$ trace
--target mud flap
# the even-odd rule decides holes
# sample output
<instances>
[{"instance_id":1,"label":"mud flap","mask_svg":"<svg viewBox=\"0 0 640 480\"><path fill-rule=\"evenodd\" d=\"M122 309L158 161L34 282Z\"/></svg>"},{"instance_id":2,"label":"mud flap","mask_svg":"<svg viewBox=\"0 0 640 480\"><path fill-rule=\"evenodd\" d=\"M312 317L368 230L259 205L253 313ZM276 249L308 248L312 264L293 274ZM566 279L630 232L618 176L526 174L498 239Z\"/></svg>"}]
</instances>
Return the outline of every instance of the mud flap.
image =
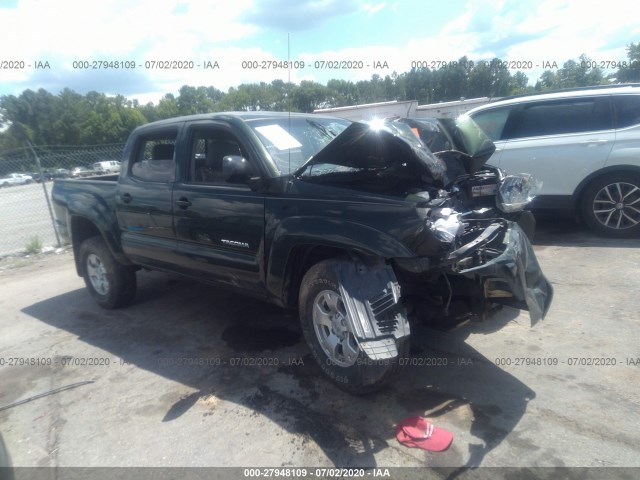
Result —
<instances>
[{"instance_id":1,"label":"mud flap","mask_svg":"<svg viewBox=\"0 0 640 480\"><path fill-rule=\"evenodd\" d=\"M513 293L513 298L495 298L496 303L500 303L529 311L532 326L545 317L553 297L553 288L544 275L539 265L531 244L522 229L515 222L508 222L509 226L504 238L505 249L502 254L480 266L459 271L458 273L471 278L479 276L486 282L492 282L498 285L506 284L502 289Z\"/></svg>"},{"instance_id":2,"label":"mud flap","mask_svg":"<svg viewBox=\"0 0 640 480\"><path fill-rule=\"evenodd\" d=\"M358 343L361 348L371 360L379 360L392 359L398 356L396 340L410 334L409 324L405 310L400 300L400 288L392 268L388 265L381 263L369 266L358 262L341 262L336 272L338 277L341 295L348 314L347 319Z\"/></svg>"}]
</instances>

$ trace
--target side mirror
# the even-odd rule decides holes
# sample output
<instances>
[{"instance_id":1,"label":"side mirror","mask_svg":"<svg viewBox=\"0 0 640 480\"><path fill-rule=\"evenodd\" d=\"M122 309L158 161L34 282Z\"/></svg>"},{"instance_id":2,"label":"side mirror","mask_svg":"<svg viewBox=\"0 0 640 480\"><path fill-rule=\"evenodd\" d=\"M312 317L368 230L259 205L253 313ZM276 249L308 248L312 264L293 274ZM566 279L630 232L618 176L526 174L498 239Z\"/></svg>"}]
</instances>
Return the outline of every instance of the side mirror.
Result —
<instances>
[{"instance_id":1,"label":"side mirror","mask_svg":"<svg viewBox=\"0 0 640 480\"><path fill-rule=\"evenodd\" d=\"M231 183L246 183L251 176L252 170L247 160L243 156L238 155L223 156L223 166L222 171L225 181Z\"/></svg>"}]
</instances>

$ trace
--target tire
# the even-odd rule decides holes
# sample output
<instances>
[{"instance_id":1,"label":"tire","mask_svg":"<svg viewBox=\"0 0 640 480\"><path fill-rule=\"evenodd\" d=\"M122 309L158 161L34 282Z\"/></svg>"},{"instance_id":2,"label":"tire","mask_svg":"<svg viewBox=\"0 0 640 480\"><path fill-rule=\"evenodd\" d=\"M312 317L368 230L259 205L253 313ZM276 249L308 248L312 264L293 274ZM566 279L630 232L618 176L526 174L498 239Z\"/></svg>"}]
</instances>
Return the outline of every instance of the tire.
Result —
<instances>
[{"instance_id":1,"label":"tire","mask_svg":"<svg viewBox=\"0 0 640 480\"><path fill-rule=\"evenodd\" d=\"M136 275L134 268L119 264L113 256L101 236L95 236L84 241L78 251L83 277L87 288L94 299L100 306L106 309L115 309L129 304L135 297L137 288Z\"/></svg>"},{"instance_id":2,"label":"tire","mask_svg":"<svg viewBox=\"0 0 640 480\"><path fill-rule=\"evenodd\" d=\"M621 238L633 237L640 234L640 174L623 172L604 175L596 179L586 188L582 197L581 206L582 216L589 227L595 232L608 237Z\"/></svg>"},{"instance_id":3,"label":"tire","mask_svg":"<svg viewBox=\"0 0 640 480\"><path fill-rule=\"evenodd\" d=\"M357 344L346 322L341 322L343 340L338 343L332 354L321 345L321 337L338 337L333 329L314 323L314 306L329 312L346 314L342 301L336 271L336 265L343 260L332 259L319 262L308 270L301 283L299 301L299 311L303 334L314 358L324 373L336 386L349 393L358 395L365 394L378 390L388 383L400 369L399 359L409 356L409 335L395 341L399 353L398 357L388 360L371 360ZM342 358L336 353L336 349L344 354Z\"/></svg>"}]
</instances>

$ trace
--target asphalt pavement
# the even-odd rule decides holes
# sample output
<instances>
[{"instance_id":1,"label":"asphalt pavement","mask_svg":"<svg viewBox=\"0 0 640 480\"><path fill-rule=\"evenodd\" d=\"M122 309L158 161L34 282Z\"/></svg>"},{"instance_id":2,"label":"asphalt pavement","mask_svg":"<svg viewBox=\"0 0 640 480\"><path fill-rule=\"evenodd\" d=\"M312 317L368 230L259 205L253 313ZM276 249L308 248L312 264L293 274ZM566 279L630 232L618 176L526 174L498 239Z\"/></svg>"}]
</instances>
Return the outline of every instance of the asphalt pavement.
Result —
<instances>
[{"instance_id":1,"label":"asphalt pavement","mask_svg":"<svg viewBox=\"0 0 640 480\"><path fill-rule=\"evenodd\" d=\"M423 327L416 329L408 365L388 389L369 396L353 397L332 386L321 374L304 343L295 315L244 297L154 272L139 272L139 294L133 306L114 311L103 311L92 301L74 270L71 253L43 255L17 268L0 267L0 434L14 467L244 467L381 468L412 467L416 478L425 478L423 467L448 467L447 476L455 476L459 467L640 467L640 400L636 389L640 382L640 257L639 240L602 239L567 221L547 220L540 224L535 249L541 266L555 289L555 298L547 318L531 329L528 314L506 308L488 322L467 324L448 333ZM450 449L438 453L408 448L395 441L395 424L412 415L422 415L455 434Z\"/></svg>"}]
</instances>

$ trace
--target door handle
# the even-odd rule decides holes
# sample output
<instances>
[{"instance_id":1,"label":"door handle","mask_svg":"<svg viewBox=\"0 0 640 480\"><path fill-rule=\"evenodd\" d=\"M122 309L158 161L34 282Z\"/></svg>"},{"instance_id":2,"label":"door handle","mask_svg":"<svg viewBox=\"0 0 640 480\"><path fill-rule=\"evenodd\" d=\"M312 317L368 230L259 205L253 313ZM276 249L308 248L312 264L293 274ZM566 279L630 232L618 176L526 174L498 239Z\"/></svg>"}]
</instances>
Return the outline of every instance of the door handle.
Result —
<instances>
[{"instance_id":1,"label":"door handle","mask_svg":"<svg viewBox=\"0 0 640 480\"><path fill-rule=\"evenodd\" d=\"M604 139L595 139L593 140L587 140L580 142L581 144L588 145L603 144L608 142L608 140Z\"/></svg>"},{"instance_id":2,"label":"door handle","mask_svg":"<svg viewBox=\"0 0 640 480\"><path fill-rule=\"evenodd\" d=\"M183 209L185 209L191 206L193 204L185 197L181 197L179 200L175 201L175 204L179 207Z\"/></svg>"},{"instance_id":3,"label":"door handle","mask_svg":"<svg viewBox=\"0 0 640 480\"><path fill-rule=\"evenodd\" d=\"M130 193L125 193L121 195L121 197L123 202L128 204L129 203L133 200L133 198Z\"/></svg>"}]
</instances>

